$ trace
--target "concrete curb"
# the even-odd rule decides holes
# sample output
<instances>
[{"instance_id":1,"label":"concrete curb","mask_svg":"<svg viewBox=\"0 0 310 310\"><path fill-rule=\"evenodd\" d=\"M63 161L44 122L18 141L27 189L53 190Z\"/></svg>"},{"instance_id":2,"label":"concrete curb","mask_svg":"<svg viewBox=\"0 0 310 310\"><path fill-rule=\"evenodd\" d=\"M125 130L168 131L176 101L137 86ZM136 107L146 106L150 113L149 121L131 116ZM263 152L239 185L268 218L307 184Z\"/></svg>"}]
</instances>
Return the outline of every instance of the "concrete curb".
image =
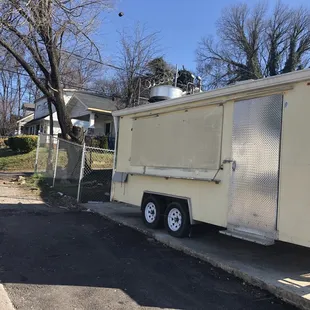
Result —
<instances>
[{"instance_id":1,"label":"concrete curb","mask_svg":"<svg viewBox=\"0 0 310 310\"><path fill-rule=\"evenodd\" d=\"M98 214L107 219L115 223L123 225L129 227L146 235L165 245L170 247L174 249L197 258L225 271L239 278L252 285L260 288L267 291L286 302L287 302L303 310L310 310L310 303L305 299L289 291L283 289L274 285L268 283L258 278L236 268L234 268L228 265L215 260L207 255L209 253L203 254L198 252L185 245L180 245L171 241L167 240L164 236L153 231L132 225L132 224L120 219L116 219L109 215L100 213L96 211L92 210L91 212Z\"/></svg>"},{"instance_id":2,"label":"concrete curb","mask_svg":"<svg viewBox=\"0 0 310 310\"><path fill-rule=\"evenodd\" d=\"M4 284L0 284L0 309L11 310L15 310L15 308L12 303L3 285Z\"/></svg>"}]
</instances>

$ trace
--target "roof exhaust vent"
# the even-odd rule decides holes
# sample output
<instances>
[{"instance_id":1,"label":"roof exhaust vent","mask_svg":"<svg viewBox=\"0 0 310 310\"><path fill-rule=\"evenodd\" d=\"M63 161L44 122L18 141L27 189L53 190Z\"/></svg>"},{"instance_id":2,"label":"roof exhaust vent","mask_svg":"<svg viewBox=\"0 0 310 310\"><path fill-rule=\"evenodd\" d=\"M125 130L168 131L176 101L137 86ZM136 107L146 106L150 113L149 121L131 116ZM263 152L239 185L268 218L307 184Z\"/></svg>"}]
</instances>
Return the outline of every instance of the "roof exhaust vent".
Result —
<instances>
[{"instance_id":1,"label":"roof exhaust vent","mask_svg":"<svg viewBox=\"0 0 310 310\"><path fill-rule=\"evenodd\" d=\"M153 103L154 102L162 101L164 100L177 98L182 96L183 92L182 89L179 88L174 86L168 85L157 85L159 86L152 87L150 93L150 97L149 102Z\"/></svg>"}]
</instances>

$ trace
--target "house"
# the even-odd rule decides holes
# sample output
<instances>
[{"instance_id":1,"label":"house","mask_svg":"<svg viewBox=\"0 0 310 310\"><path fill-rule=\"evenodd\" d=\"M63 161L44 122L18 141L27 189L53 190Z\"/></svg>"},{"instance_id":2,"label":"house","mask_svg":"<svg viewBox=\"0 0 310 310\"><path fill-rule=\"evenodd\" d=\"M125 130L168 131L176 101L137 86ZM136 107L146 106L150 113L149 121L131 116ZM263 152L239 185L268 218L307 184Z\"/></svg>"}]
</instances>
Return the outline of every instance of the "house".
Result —
<instances>
[{"instance_id":1,"label":"house","mask_svg":"<svg viewBox=\"0 0 310 310\"><path fill-rule=\"evenodd\" d=\"M64 98L67 110L74 125L84 128L85 134L97 136L110 136L114 137L114 131L112 111L116 110L116 102L115 102L109 98L96 94L88 92L75 90L64 90ZM48 135L50 131L50 119L46 97L45 96L36 100L34 113L29 115L18 121L18 132L26 134L38 134L39 132ZM58 121L57 114L53 105L52 109L53 113L53 131L54 135L60 134L61 130Z\"/></svg>"},{"instance_id":2,"label":"house","mask_svg":"<svg viewBox=\"0 0 310 310\"><path fill-rule=\"evenodd\" d=\"M35 104L31 103L24 103L22 107L22 117L21 119L17 121L17 134L21 134L23 132L24 126L27 123L34 119Z\"/></svg>"},{"instance_id":3,"label":"house","mask_svg":"<svg viewBox=\"0 0 310 310\"><path fill-rule=\"evenodd\" d=\"M29 116L30 115L34 113L35 109L35 104L33 103L24 103L22 107L23 114L22 112L23 117Z\"/></svg>"}]
</instances>

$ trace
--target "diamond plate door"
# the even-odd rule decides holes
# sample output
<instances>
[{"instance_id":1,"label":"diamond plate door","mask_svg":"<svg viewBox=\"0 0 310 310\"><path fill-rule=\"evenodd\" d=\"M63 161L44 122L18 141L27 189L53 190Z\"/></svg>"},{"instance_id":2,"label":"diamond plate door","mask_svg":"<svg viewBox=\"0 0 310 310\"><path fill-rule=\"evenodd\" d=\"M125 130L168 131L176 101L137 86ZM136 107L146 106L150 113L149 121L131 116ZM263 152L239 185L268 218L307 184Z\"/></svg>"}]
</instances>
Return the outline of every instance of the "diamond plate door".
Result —
<instances>
[{"instance_id":1,"label":"diamond plate door","mask_svg":"<svg viewBox=\"0 0 310 310\"><path fill-rule=\"evenodd\" d=\"M276 229L279 173L279 160L280 144L282 121L282 95L273 95L271 96L236 102L234 106L233 132L232 141L232 155L235 163L232 175L230 190L230 206L228 216L228 229L240 230L246 232L253 233L267 237L274 237Z\"/></svg>"}]
</instances>

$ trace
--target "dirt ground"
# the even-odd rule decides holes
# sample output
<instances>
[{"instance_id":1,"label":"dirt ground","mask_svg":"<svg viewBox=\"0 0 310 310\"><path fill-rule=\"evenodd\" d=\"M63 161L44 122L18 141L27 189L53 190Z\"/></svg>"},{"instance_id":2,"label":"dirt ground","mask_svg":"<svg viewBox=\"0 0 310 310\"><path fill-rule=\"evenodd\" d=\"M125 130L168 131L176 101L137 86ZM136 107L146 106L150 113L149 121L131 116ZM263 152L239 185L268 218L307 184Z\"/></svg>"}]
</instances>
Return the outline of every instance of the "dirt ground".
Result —
<instances>
[{"instance_id":1,"label":"dirt ground","mask_svg":"<svg viewBox=\"0 0 310 310\"><path fill-rule=\"evenodd\" d=\"M248 285L228 274L196 259L166 247L132 229L113 223L96 214L73 209L69 210L46 206L36 190L3 180L0 175L0 279L15 309L59 309L63 310L74 309L185 309L294 309L268 293Z\"/></svg>"}]
</instances>

